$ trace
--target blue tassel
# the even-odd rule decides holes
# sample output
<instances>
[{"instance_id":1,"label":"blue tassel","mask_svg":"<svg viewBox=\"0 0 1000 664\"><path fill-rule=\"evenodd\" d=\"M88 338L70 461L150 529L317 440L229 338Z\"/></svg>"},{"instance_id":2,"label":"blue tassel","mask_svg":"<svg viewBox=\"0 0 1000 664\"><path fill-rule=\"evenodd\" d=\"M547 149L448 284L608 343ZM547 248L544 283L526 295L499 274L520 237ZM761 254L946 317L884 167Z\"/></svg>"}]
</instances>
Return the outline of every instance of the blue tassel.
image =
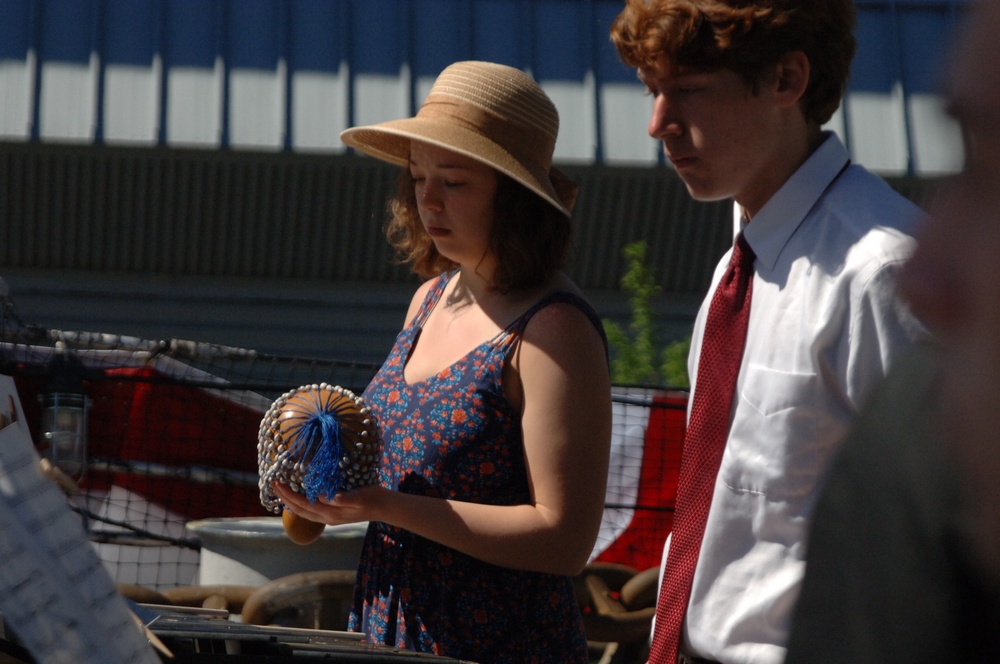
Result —
<instances>
[{"instance_id":1,"label":"blue tassel","mask_svg":"<svg viewBox=\"0 0 1000 664\"><path fill-rule=\"evenodd\" d=\"M294 455L306 461L306 471L302 479L302 489L309 501L314 502L322 496L332 496L343 488L340 461L343 455L341 439L341 426L338 417L332 412L322 410L310 416L298 427ZM298 449L305 445L303 451Z\"/></svg>"}]
</instances>

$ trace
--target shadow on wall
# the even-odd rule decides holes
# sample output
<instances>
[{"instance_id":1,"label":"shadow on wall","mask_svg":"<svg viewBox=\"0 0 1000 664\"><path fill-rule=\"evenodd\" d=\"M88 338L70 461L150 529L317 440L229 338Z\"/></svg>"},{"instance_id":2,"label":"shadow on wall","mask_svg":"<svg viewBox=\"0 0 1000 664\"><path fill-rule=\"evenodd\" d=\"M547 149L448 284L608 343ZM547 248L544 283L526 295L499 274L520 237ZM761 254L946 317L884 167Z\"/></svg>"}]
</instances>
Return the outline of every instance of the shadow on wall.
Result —
<instances>
[{"instance_id":1,"label":"shadow on wall","mask_svg":"<svg viewBox=\"0 0 1000 664\"><path fill-rule=\"evenodd\" d=\"M395 264L382 234L386 200L394 187L396 169L376 161L355 156L0 142L0 259L14 299L28 320L50 327L114 332L154 338L189 338L247 347L269 352L381 360L396 334L416 281L404 267ZM652 300L668 340L684 338L718 259L730 242L730 204L693 202L673 172L663 167L563 166L581 185L576 211L575 247L569 271L605 318L625 323L630 313L619 284L628 267L624 247L642 239L648 246L647 261L663 294ZM891 181L903 193L922 203L936 181L905 179Z\"/></svg>"}]
</instances>

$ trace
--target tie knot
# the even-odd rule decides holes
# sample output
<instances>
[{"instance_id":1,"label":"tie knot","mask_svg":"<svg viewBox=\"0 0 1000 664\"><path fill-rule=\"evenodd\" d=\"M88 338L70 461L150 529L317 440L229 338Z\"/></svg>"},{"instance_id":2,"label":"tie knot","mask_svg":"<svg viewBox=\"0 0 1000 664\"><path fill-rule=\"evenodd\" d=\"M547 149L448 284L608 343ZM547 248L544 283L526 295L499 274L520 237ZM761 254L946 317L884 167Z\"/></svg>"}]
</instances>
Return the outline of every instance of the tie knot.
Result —
<instances>
[{"instance_id":1,"label":"tie knot","mask_svg":"<svg viewBox=\"0 0 1000 664\"><path fill-rule=\"evenodd\" d=\"M732 266L751 267L755 259L755 254L742 232L738 235L734 245L733 252L731 259Z\"/></svg>"}]
</instances>

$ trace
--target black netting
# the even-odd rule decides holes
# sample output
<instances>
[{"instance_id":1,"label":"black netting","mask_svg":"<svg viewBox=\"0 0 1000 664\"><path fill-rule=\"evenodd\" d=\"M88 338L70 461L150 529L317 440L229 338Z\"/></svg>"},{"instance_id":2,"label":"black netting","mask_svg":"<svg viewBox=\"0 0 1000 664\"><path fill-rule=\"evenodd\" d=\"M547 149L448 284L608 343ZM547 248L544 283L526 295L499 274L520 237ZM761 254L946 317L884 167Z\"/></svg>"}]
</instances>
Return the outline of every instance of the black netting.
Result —
<instances>
[{"instance_id":1,"label":"black netting","mask_svg":"<svg viewBox=\"0 0 1000 664\"><path fill-rule=\"evenodd\" d=\"M44 457L51 443L44 435L42 417L53 391L81 387L87 403L87 446L85 467L68 466L77 487L68 498L84 520L98 551L117 581L163 588L191 584L198 578L199 542L184 526L188 521L207 518L267 516L259 501L256 448L259 422L270 402L293 386L327 381L361 393L378 367L339 359L263 355L250 350L182 340L146 340L107 333L65 332L23 324L5 297L0 345L0 370L13 376L36 444ZM684 428L687 393L635 387L613 388L613 437L605 516L593 557L598 561L620 563L640 570L656 565L672 520L674 494Z\"/></svg>"}]
</instances>

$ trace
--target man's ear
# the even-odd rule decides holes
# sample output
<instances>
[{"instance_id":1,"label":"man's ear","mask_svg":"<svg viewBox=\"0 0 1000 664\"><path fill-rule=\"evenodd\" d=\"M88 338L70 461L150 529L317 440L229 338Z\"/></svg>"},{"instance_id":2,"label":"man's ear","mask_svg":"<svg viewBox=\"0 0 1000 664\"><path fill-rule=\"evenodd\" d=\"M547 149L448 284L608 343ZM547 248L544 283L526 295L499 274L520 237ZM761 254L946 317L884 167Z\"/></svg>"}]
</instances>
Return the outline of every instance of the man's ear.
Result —
<instances>
[{"instance_id":1,"label":"man's ear","mask_svg":"<svg viewBox=\"0 0 1000 664\"><path fill-rule=\"evenodd\" d=\"M802 51L792 51L787 53L782 57L777 66L776 93L782 106L791 106L797 104L805 93L810 80L811 66L807 55Z\"/></svg>"}]
</instances>

